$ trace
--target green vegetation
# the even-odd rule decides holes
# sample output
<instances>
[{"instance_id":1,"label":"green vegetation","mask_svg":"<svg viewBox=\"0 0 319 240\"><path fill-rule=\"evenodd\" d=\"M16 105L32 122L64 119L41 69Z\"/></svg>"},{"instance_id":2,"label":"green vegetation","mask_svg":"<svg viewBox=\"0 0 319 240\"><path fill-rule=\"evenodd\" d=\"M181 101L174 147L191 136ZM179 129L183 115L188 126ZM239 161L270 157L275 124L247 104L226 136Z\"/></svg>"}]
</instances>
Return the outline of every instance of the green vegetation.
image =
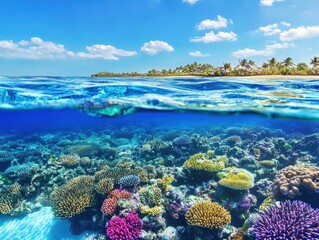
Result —
<instances>
[{"instance_id":1,"label":"green vegetation","mask_svg":"<svg viewBox=\"0 0 319 240\"><path fill-rule=\"evenodd\" d=\"M224 63L222 67L215 67L210 64L201 64L196 62L175 68L175 69L167 69L160 70L152 69L146 73L130 72L124 73L102 72L97 73L90 76L93 77L156 77L179 76L245 76L268 75L317 75L319 71L319 57L314 57L310 62L311 67L305 63L301 63L295 64L290 56L281 62L279 62L276 58L272 58L267 61L263 63L261 67L256 66L254 61L245 59L239 60L239 64L233 68L230 63Z\"/></svg>"}]
</instances>

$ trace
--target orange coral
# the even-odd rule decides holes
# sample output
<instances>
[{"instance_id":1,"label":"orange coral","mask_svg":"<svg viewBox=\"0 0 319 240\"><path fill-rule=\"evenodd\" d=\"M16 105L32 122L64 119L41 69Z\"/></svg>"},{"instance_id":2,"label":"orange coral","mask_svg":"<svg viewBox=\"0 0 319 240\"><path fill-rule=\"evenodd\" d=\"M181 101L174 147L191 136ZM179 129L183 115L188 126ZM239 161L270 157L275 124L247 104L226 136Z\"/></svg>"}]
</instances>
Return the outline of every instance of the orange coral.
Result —
<instances>
[{"instance_id":1,"label":"orange coral","mask_svg":"<svg viewBox=\"0 0 319 240\"><path fill-rule=\"evenodd\" d=\"M102 213L106 215L113 215L115 211L117 206L117 202L121 199L126 199L130 198L132 194L131 193L124 190L121 190L123 191L117 189L112 191L111 191L108 197L104 201L101 208Z\"/></svg>"}]
</instances>

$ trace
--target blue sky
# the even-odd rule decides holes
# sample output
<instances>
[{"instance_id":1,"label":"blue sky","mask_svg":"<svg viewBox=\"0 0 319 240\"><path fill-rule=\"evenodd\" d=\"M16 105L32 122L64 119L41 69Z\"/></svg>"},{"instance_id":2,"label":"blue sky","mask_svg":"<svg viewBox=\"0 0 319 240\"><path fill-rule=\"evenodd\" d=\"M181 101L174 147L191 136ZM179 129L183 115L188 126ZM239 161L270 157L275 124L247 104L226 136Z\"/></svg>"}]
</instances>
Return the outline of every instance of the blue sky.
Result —
<instances>
[{"instance_id":1,"label":"blue sky","mask_svg":"<svg viewBox=\"0 0 319 240\"><path fill-rule=\"evenodd\" d=\"M282 60L289 56L296 62L309 62L312 57L319 56L319 22L318 18L319 0L313 0L89 0L27 0L0 0L0 75L46 75L85 76L101 71L127 72L132 71L144 72L150 69L174 68L195 61L219 66L226 62L236 65L239 59L253 59L258 65L272 57Z\"/></svg>"}]
</instances>

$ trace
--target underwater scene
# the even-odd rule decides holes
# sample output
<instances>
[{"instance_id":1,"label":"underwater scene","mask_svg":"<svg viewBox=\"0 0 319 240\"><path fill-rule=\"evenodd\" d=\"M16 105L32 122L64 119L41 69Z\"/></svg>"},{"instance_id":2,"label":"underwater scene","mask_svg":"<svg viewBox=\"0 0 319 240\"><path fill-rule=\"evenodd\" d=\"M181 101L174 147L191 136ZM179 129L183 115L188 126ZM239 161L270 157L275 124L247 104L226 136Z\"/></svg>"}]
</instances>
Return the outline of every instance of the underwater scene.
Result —
<instances>
[{"instance_id":1,"label":"underwater scene","mask_svg":"<svg viewBox=\"0 0 319 240\"><path fill-rule=\"evenodd\" d=\"M214 240L218 239L231 240L253 239L262 240L286 239L291 240L319 240L319 78L308 79L296 78L199 78L195 77L145 78L33 77L0 77L0 240L100 240L104 239L115 240L189 240L194 239Z\"/></svg>"}]
</instances>

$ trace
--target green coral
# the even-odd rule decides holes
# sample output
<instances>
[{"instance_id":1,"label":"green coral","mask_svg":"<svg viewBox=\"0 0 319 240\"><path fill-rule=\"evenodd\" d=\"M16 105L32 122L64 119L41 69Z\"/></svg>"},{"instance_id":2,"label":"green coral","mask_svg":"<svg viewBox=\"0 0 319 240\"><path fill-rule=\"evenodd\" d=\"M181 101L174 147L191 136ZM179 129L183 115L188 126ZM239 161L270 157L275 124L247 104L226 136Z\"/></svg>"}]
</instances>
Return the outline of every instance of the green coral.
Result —
<instances>
[{"instance_id":1,"label":"green coral","mask_svg":"<svg viewBox=\"0 0 319 240\"><path fill-rule=\"evenodd\" d=\"M219 171L225 168L226 163L227 165L228 160L226 156L220 157L218 157L214 159L209 159L209 154L199 153L198 154L192 155L189 159L184 162L184 167L185 167L192 170L200 170L204 171L213 172Z\"/></svg>"},{"instance_id":2,"label":"green coral","mask_svg":"<svg viewBox=\"0 0 319 240\"><path fill-rule=\"evenodd\" d=\"M236 169L231 169L219 180L219 184L220 184L225 187L237 190L247 190L253 187L254 185L254 177L251 173L244 169L240 169L234 168Z\"/></svg>"},{"instance_id":3,"label":"green coral","mask_svg":"<svg viewBox=\"0 0 319 240\"><path fill-rule=\"evenodd\" d=\"M141 213L151 215L157 215L161 212L162 206L161 207L162 201L162 196L161 189L157 187L153 186L146 186L148 187L141 188L138 193L139 193L139 197L140 201L139 208L141 212Z\"/></svg>"}]
</instances>

